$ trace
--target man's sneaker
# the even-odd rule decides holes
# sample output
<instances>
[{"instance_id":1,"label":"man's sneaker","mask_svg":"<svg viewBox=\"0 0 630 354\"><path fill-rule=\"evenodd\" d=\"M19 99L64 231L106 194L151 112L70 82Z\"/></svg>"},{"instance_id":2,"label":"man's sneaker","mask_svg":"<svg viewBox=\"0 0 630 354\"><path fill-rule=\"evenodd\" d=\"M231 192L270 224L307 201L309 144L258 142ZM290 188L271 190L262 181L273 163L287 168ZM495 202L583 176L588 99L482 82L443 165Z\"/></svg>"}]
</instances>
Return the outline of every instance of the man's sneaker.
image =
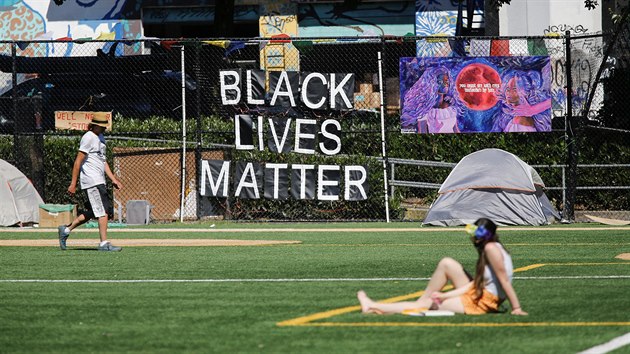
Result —
<instances>
[{"instance_id":1,"label":"man's sneaker","mask_svg":"<svg viewBox=\"0 0 630 354\"><path fill-rule=\"evenodd\" d=\"M99 245L98 250L101 251L121 251L122 249L122 247L113 246L110 242L107 242L107 243L103 245Z\"/></svg>"},{"instance_id":2,"label":"man's sneaker","mask_svg":"<svg viewBox=\"0 0 630 354\"><path fill-rule=\"evenodd\" d=\"M67 226L65 225L61 225L59 226L58 227L58 234L60 249L62 250L66 250L66 241L69 235L66 231Z\"/></svg>"}]
</instances>

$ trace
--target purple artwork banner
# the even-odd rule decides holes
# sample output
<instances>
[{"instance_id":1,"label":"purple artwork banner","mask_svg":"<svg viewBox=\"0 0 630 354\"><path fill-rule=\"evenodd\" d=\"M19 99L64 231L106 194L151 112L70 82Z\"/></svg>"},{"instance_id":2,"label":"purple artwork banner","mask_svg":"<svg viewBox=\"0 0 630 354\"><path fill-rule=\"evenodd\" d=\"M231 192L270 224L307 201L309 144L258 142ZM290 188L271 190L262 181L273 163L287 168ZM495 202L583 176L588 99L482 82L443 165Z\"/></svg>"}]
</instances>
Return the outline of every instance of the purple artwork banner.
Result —
<instances>
[{"instance_id":1,"label":"purple artwork banner","mask_svg":"<svg viewBox=\"0 0 630 354\"><path fill-rule=\"evenodd\" d=\"M507 56L503 57L434 57L400 58L401 132L406 133L468 133L491 132L544 132L551 131L551 73L550 58L546 56Z\"/></svg>"}]
</instances>

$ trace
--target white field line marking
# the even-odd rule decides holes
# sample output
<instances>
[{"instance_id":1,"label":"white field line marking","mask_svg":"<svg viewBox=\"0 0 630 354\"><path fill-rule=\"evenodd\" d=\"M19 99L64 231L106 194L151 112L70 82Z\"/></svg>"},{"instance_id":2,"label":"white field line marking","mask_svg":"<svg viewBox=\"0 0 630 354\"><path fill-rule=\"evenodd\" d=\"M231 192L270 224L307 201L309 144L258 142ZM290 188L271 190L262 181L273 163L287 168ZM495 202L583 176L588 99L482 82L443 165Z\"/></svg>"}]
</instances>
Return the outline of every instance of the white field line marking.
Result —
<instances>
[{"instance_id":1,"label":"white field line marking","mask_svg":"<svg viewBox=\"0 0 630 354\"><path fill-rule=\"evenodd\" d=\"M624 346L630 344L630 333L615 338L608 342L588 349L577 354L604 354Z\"/></svg>"},{"instance_id":2,"label":"white field line marking","mask_svg":"<svg viewBox=\"0 0 630 354\"><path fill-rule=\"evenodd\" d=\"M287 228L233 229L209 228L205 229L191 228L172 228L168 229L152 228L110 228L107 232L116 233L121 232L144 233L171 233L175 232L202 233L275 233L282 232L286 233L327 232L454 232L463 231L463 228L359 228ZM501 227L501 231L580 231L603 230L630 230L630 226L623 226L621 227ZM0 233L5 232L18 233L22 232L29 233L56 233L57 229L45 228L0 228ZM82 228L73 230L73 232L79 232L94 233L99 232L97 228L90 229Z\"/></svg>"},{"instance_id":3,"label":"white field line marking","mask_svg":"<svg viewBox=\"0 0 630 354\"><path fill-rule=\"evenodd\" d=\"M112 280L102 279L0 279L0 283L219 283L242 282L357 282L380 281L427 281L431 278L306 278L302 279L296 278L280 278L278 279L127 279L129 280L121 279ZM610 276L562 276L540 277L514 277L515 280L547 280L570 279L630 279L630 275L612 275Z\"/></svg>"}]
</instances>

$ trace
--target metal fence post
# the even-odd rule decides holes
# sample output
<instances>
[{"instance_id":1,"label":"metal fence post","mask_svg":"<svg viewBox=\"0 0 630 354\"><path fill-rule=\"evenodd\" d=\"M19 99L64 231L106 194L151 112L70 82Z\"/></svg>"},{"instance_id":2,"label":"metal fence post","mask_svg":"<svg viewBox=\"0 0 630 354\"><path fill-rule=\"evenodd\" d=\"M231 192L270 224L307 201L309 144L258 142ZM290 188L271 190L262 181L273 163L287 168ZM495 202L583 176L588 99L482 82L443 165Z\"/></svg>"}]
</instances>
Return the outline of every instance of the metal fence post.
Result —
<instances>
[{"instance_id":1,"label":"metal fence post","mask_svg":"<svg viewBox=\"0 0 630 354\"><path fill-rule=\"evenodd\" d=\"M571 36L570 31L565 31L565 41L566 61L565 65L566 75L567 105L567 117L565 126L568 160L568 177L566 193L566 202L563 209L562 222L573 222L575 218L574 213L574 206L576 198L577 171L578 153L578 124L574 122L573 111L573 87L571 71L572 67L571 50Z\"/></svg>"},{"instance_id":2,"label":"metal fence post","mask_svg":"<svg viewBox=\"0 0 630 354\"><path fill-rule=\"evenodd\" d=\"M382 72L382 53L380 50L378 53L379 83L380 97L381 134L382 156L383 175L384 185L384 192L385 208L386 220L389 224L390 221L389 210L388 185L387 164L386 142L385 129L384 98L384 94Z\"/></svg>"},{"instance_id":3,"label":"metal fence post","mask_svg":"<svg viewBox=\"0 0 630 354\"><path fill-rule=\"evenodd\" d=\"M195 192L197 196L196 202L197 220L202 215L201 204L201 199L198 193L201 180L200 176L202 152L201 153L202 137L201 96L201 65L200 61L201 51L201 43L196 42L195 49L195 64L194 68L196 88L195 102L196 104L196 121L195 138L196 142L195 153L195 164L196 168L195 181L195 185L197 189Z\"/></svg>"},{"instance_id":4,"label":"metal fence post","mask_svg":"<svg viewBox=\"0 0 630 354\"><path fill-rule=\"evenodd\" d=\"M181 175L181 184L180 207L180 222L183 222L184 208L185 193L186 183L186 91L185 93L186 85L185 62L185 47L182 43L181 50L181 83L182 105L182 152Z\"/></svg>"},{"instance_id":5,"label":"metal fence post","mask_svg":"<svg viewBox=\"0 0 630 354\"><path fill-rule=\"evenodd\" d=\"M17 45L16 42L12 42L11 45L12 67L12 87L13 121L13 133L14 137L13 146L13 163L18 165L19 158L19 152L20 148L18 142L19 138L18 137L18 106L17 101L18 97L17 88L17 61L16 63L17 56L16 49Z\"/></svg>"}]
</instances>

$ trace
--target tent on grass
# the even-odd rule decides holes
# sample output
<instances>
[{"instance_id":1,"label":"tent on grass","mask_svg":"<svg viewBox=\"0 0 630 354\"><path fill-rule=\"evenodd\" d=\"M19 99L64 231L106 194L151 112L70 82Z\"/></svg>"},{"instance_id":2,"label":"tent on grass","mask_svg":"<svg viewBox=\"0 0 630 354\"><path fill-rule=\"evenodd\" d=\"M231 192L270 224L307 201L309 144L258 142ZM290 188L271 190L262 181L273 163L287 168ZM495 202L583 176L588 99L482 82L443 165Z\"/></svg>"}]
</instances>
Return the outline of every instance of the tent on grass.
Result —
<instances>
[{"instance_id":1,"label":"tent on grass","mask_svg":"<svg viewBox=\"0 0 630 354\"><path fill-rule=\"evenodd\" d=\"M500 225L539 225L548 224L561 217L543 192L544 184L538 173L530 166L515 155L499 149L484 149L465 156L454 168L439 189L439 195L430 208L422 224L441 226L452 226L469 224L482 217L488 218Z\"/></svg>"},{"instance_id":2,"label":"tent on grass","mask_svg":"<svg viewBox=\"0 0 630 354\"><path fill-rule=\"evenodd\" d=\"M39 223L39 205L43 203L43 200L29 179L13 165L5 161L0 159L0 201L0 226L12 226L18 224L35 223Z\"/></svg>"}]
</instances>

